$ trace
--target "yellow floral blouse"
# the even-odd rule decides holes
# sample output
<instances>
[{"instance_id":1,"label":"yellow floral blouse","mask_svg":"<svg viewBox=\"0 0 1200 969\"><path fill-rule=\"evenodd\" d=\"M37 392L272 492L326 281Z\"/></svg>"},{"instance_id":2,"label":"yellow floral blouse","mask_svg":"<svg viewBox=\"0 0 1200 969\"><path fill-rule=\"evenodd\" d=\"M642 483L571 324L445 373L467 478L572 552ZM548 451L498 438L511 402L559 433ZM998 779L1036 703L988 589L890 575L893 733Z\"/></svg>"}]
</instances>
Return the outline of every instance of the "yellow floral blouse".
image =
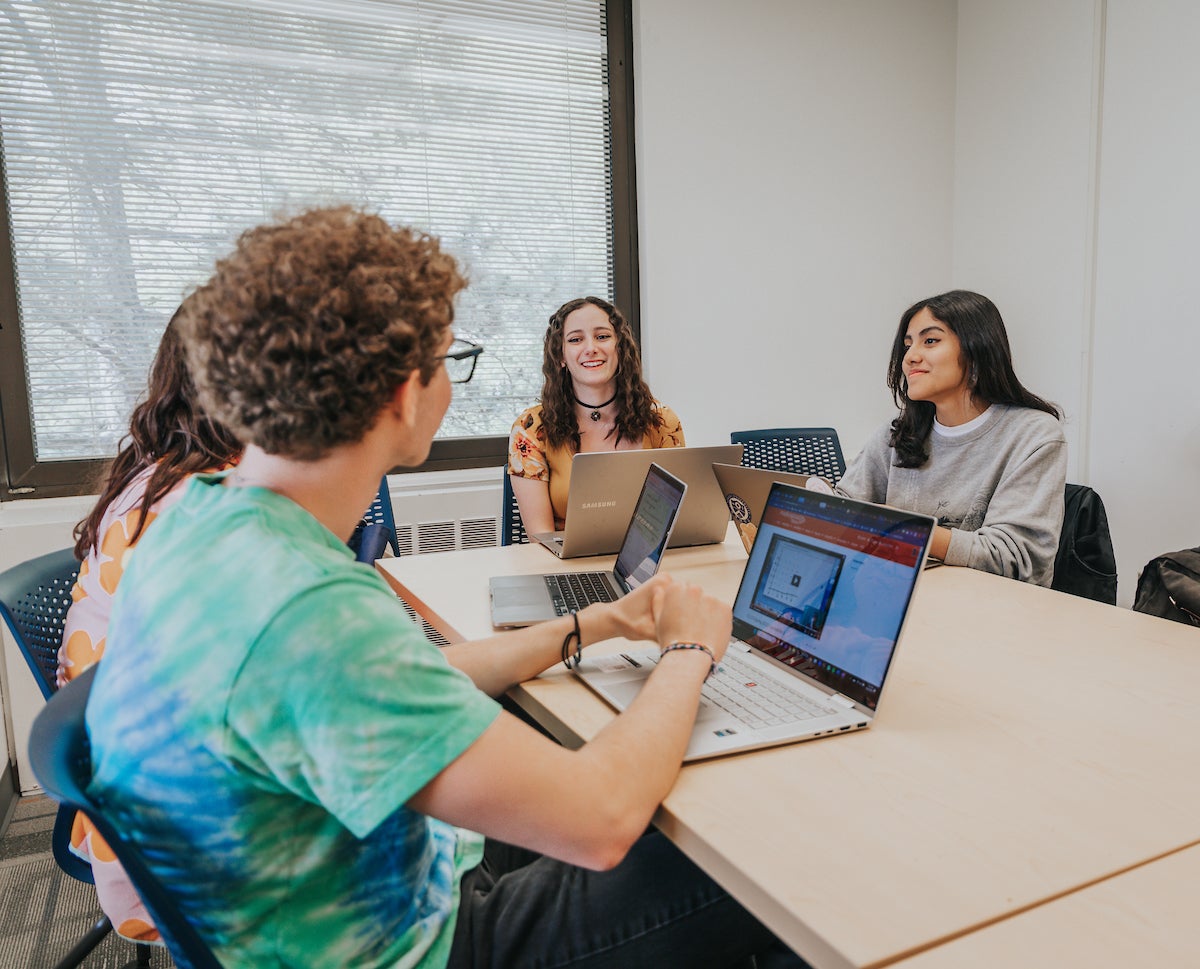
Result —
<instances>
[{"instance_id":1,"label":"yellow floral blouse","mask_svg":"<svg viewBox=\"0 0 1200 969\"><path fill-rule=\"evenodd\" d=\"M551 448L547 446L541 417L542 407L538 405L524 411L513 424L510 440L508 470L509 475L548 482L556 529L564 527L574 448L569 447ZM655 408L663 419L662 425L651 429L643 438L642 445L643 449L685 446L685 440L679 417L668 407L656 401Z\"/></svg>"}]
</instances>

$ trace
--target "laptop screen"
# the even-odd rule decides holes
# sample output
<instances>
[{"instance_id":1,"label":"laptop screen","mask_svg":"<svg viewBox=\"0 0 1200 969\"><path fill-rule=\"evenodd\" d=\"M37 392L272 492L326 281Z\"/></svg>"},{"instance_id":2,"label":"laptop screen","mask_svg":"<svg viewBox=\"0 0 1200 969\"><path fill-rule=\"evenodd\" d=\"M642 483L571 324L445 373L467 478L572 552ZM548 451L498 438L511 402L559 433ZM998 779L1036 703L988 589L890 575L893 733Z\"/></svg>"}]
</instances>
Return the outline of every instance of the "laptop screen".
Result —
<instances>
[{"instance_id":1,"label":"laptop screen","mask_svg":"<svg viewBox=\"0 0 1200 969\"><path fill-rule=\"evenodd\" d=\"M656 464L651 463L614 567L615 576L623 591L628 592L644 583L656 573L686 492L686 484Z\"/></svg>"},{"instance_id":2,"label":"laptop screen","mask_svg":"<svg viewBox=\"0 0 1200 969\"><path fill-rule=\"evenodd\" d=\"M924 516L776 483L769 494L734 606L734 637L871 709L875 709L921 566L934 521Z\"/></svg>"}]
</instances>

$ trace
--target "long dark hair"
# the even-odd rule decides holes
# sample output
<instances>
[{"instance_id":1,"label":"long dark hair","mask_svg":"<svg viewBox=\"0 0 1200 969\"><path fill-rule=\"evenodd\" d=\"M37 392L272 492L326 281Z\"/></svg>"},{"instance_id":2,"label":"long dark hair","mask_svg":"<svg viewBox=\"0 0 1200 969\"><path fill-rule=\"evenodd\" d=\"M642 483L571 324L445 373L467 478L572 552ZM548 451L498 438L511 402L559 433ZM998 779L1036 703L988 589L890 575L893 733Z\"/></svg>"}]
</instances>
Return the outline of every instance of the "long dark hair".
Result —
<instances>
[{"instance_id":1,"label":"long dark hair","mask_svg":"<svg viewBox=\"0 0 1200 969\"><path fill-rule=\"evenodd\" d=\"M553 447L573 446L578 452L580 439L572 378L563 363L564 323L569 314L589 303L605 311L614 330L617 350L616 393L617 415L614 430L617 439L639 440L652 428L662 425L663 419L654 406L654 400L642 376L640 354L631 326L620 311L612 304L598 297L590 296L571 300L559 307L550 318L544 342L542 405L542 424L548 444Z\"/></svg>"},{"instance_id":2,"label":"long dark hair","mask_svg":"<svg viewBox=\"0 0 1200 969\"><path fill-rule=\"evenodd\" d=\"M928 458L927 442L933 426L936 408L932 402L909 400L903 363L906 352L905 340L912 318L924 308L957 336L961 347L960 364L967 375L968 387L973 398L984 403L1036 409L1061 419L1059 408L1024 388L1015 374L1006 330L999 311L991 300L975 292L956 290L916 302L903 314L892 347L887 383L901 414L892 421L890 444L897 452L896 466L908 468L920 467Z\"/></svg>"},{"instance_id":3,"label":"long dark hair","mask_svg":"<svg viewBox=\"0 0 1200 969\"><path fill-rule=\"evenodd\" d=\"M143 531L150 508L184 478L193 473L220 468L239 457L242 447L226 428L201 413L176 326L178 309L164 332L150 372L146 397L133 411L128 432L110 466L99 499L90 514L75 527L75 556L82 561L92 549L99 549L101 521L107 508L129 485L132 480L150 466L154 466L143 496L130 543L137 541Z\"/></svg>"}]
</instances>

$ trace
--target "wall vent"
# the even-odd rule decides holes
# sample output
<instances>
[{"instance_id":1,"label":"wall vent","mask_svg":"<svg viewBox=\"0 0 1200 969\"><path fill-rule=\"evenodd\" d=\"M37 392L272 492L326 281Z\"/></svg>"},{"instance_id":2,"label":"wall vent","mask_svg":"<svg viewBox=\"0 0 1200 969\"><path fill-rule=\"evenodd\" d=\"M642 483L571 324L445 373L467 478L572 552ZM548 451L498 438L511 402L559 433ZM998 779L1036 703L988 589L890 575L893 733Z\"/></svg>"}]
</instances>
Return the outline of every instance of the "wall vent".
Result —
<instances>
[{"instance_id":1,"label":"wall vent","mask_svg":"<svg viewBox=\"0 0 1200 969\"><path fill-rule=\"evenodd\" d=\"M495 517L483 518L465 519L459 522L460 530L460 548L479 548L496 546L499 542L498 530L500 525Z\"/></svg>"},{"instance_id":2,"label":"wall vent","mask_svg":"<svg viewBox=\"0 0 1200 969\"><path fill-rule=\"evenodd\" d=\"M499 544L499 521L494 517L397 524L401 555L421 554L464 549L491 547Z\"/></svg>"}]
</instances>

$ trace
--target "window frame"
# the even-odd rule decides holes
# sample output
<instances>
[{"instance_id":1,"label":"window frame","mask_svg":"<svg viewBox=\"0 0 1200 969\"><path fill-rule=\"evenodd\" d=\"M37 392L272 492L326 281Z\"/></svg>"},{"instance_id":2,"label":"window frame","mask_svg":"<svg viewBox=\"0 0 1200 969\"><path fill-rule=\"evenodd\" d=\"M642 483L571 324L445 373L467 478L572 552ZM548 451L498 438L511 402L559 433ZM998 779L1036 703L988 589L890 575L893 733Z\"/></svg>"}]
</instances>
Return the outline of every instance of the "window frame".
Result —
<instances>
[{"instance_id":1,"label":"window frame","mask_svg":"<svg viewBox=\"0 0 1200 969\"><path fill-rule=\"evenodd\" d=\"M29 389L22 343L7 180L3 175L3 148L0 140L0 463L4 479L0 483L0 501L94 494L109 462L105 459L38 461L36 457ZM641 341L635 166L632 0L606 0L612 203L614 299L629 320L636 340ZM508 435L488 435L434 440L428 460L419 467L394 469L395 473L440 471L503 466L507 461Z\"/></svg>"}]
</instances>

